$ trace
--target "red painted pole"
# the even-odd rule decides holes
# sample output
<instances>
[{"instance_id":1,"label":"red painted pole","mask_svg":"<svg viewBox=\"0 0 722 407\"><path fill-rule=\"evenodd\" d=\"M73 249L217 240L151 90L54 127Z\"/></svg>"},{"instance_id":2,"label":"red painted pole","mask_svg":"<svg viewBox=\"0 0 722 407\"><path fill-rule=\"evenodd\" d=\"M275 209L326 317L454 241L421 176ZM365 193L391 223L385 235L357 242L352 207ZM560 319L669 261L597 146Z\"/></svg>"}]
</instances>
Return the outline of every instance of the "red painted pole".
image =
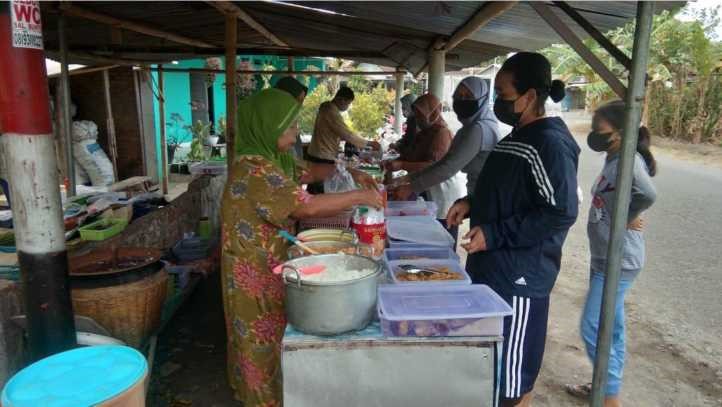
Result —
<instances>
[{"instance_id":1,"label":"red painted pole","mask_svg":"<svg viewBox=\"0 0 722 407\"><path fill-rule=\"evenodd\" d=\"M4 164L2 177L9 182L13 219L27 321L30 354L34 360L75 347L76 337L68 277L68 268L57 166L49 108L48 84L42 40L42 29L38 1L12 0L0 2L0 62L0 114L0 150Z\"/></svg>"}]
</instances>

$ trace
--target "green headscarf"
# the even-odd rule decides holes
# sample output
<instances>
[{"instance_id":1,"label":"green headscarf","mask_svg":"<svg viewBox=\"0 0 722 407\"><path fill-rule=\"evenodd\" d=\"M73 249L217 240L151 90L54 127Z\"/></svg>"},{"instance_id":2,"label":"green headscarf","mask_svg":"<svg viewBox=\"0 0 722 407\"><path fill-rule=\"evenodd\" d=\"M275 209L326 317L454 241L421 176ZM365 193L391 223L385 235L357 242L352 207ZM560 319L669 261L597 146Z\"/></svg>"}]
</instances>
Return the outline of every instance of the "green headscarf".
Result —
<instances>
[{"instance_id":1,"label":"green headscarf","mask_svg":"<svg viewBox=\"0 0 722 407\"><path fill-rule=\"evenodd\" d=\"M237 127L235 143L236 156L243 155L259 155L271 161L281 169L287 175L295 178L295 162L291 154L280 152L277 146L277 141L281 134L297 119L302 106L288 93L282 90L270 88L261 91L241 101L238 106Z\"/></svg>"}]
</instances>

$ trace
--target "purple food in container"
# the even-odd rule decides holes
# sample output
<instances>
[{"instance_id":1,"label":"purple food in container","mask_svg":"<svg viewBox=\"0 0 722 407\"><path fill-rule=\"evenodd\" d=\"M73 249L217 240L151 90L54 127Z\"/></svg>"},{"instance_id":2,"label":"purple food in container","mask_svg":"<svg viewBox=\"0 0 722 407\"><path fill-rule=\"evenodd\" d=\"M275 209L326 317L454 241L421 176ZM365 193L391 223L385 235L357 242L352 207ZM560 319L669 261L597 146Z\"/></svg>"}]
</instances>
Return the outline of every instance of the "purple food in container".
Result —
<instances>
[{"instance_id":1,"label":"purple food in container","mask_svg":"<svg viewBox=\"0 0 722 407\"><path fill-rule=\"evenodd\" d=\"M389 285L379 287L378 310L382 331L385 336L408 337L477 336L500 336L503 331L503 318L512 313L511 307L497 294L486 285L446 286L433 285L415 287Z\"/></svg>"}]
</instances>

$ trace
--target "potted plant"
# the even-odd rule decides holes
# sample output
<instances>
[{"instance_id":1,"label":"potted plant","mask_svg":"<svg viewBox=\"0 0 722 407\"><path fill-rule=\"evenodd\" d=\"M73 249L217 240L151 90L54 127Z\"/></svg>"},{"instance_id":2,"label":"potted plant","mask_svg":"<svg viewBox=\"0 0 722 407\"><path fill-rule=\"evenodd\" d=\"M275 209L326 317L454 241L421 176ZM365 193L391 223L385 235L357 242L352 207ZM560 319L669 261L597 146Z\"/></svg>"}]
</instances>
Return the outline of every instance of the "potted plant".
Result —
<instances>
[{"instance_id":1,"label":"potted plant","mask_svg":"<svg viewBox=\"0 0 722 407\"><path fill-rule=\"evenodd\" d=\"M211 124L199 120L191 126L186 126L187 130L190 131L193 137L191 144L190 152L187 157L188 161L193 162L199 162L207 159L207 154L203 147L205 141L209 137L210 133Z\"/></svg>"},{"instance_id":2,"label":"potted plant","mask_svg":"<svg viewBox=\"0 0 722 407\"><path fill-rule=\"evenodd\" d=\"M181 115L177 113L171 113L170 120L166 125L169 130L166 135L167 163L169 166L173 164L175 154L179 147L182 139L182 132L184 128L183 123L184 121Z\"/></svg>"}]
</instances>

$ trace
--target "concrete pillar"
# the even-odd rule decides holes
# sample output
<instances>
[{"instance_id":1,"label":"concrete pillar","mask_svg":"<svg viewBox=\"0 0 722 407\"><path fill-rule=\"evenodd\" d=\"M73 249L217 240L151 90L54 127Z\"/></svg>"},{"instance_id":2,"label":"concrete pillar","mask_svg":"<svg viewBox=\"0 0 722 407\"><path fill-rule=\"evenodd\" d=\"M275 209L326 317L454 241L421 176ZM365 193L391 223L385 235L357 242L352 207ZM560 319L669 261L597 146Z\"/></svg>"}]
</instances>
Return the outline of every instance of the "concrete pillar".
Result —
<instances>
[{"instance_id":1,"label":"concrete pillar","mask_svg":"<svg viewBox=\"0 0 722 407\"><path fill-rule=\"evenodd\" d=\"M394 114L395 118L394 123L394 130L398 136L402 134L402 117L403 119L401 99L403 95L404 91L404 79L405 73L403 72L397 71L395 75L396 85L395 105L394 110Z\"/></svg>"},{"instance_id":2,"label":"concrete pillar","mask_svg":"<svg viewBox=\"0 0 722 407\"><path fill-rule=\"evenodd\" d=\"M428 88L429 93L433 94L443 102L444 94L444 84L445 62L446 52L443 50L432 50L429 54L428 83L429 83Z\"/></svg>"},{"instance_id":3,"label":"concrete pillar","mask_svg":"<svg viewBox=\"0 0 722 407\"><path fill-rule=\"evenodd\" d=\"M28 323L28 342L31 358L36 360L76 346L76 338L68 276L68 266L55 147L49 110L49 96L41 30L39 3L13 3L12 10L9 2L1 2L0 7L0 60L4 61L0 66L0 152L3 156L5 172L4 176L9 182L17 249L25 307ZM13 32L11 18L28 28L24 33Z\"/></svg>"}]
</instances>

